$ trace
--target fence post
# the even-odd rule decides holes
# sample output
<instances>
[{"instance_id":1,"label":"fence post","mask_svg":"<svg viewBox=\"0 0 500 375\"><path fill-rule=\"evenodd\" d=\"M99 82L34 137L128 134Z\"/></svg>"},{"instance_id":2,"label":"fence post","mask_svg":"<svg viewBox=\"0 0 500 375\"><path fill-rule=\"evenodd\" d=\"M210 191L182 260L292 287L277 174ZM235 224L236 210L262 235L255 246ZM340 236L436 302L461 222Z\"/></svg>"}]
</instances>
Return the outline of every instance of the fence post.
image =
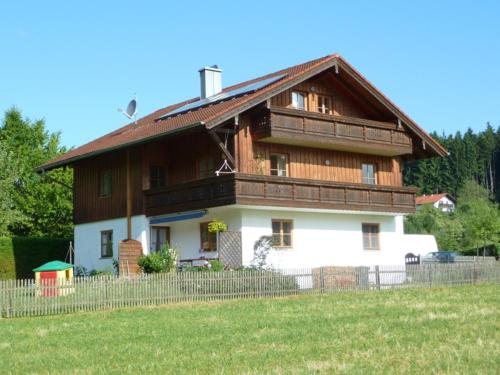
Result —
<instances>
[{"instance_id":1,"label":"fence post","mask_svg":"<svg viewBox=\"0 0 500 375\"><path fill-rule=\"evenodd\" d=\"M429 265L428 270L428 275L429 287L432 287L432 271L433 265Z\"/></svg>"},{"instance_id":2,"label":"fence post","mask_svg":"<svg viewBox=\"0 0 500 375\"><path fill-rule=\"evenodd\" d=\"M324 277L324 267L320 267L320 292L323 293L324 293L325 282Z\"/></svg>"},{"instance_id":3,"label":"fence post","mask_svg":"<svg viewBox=\"0 0 500 375\"><path fill-rule=\"evenodd\" d=\"M380 279L380 272L379 265L377 265L375 266L375 270L376 288L378 290L380 290L381 286Z\"/></svg>"},{"instance_id":4,"label":"fence post","mask_svg":"<svg viewBox=\"0 0 500 375\"><path fill-rule=\"evenodd\" d=\"M8 288L8 305L6 315L7 318L11 318L13 314L13 305L12 296L13 290L15 285L14 284L12 280L10 288Z\"/></svg>"}]
</instances>

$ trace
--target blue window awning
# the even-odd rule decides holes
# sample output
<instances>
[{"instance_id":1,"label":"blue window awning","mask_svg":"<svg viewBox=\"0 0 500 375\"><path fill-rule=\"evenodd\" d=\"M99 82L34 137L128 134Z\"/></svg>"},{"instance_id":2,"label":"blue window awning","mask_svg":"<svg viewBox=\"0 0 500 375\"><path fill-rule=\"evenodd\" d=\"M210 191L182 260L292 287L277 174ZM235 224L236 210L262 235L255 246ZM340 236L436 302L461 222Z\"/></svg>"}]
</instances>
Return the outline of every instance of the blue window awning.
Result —
<instances>
[{"instance_id":1,"label":"blue window awning","mask_svg":"<svg viewBox=\"0 0 500 375\"><path fill-rule=\"evenodd\" d=\"M161 224L171 222L187 220L199 218L203 217L207 214L207 210L199 210L197 211L193 211L176 213L172 214L153 217L149 220L150 225Z\"/></svg>"}]
</instances>

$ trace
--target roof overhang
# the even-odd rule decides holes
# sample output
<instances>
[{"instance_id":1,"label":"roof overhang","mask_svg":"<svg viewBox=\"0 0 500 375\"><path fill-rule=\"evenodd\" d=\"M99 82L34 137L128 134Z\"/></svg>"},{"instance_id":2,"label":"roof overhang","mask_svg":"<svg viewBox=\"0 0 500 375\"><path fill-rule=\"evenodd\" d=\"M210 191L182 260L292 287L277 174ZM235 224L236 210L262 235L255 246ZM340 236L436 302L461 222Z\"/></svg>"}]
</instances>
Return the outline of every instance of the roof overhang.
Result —
<instances>
[{"instance_id":1,"label":"roof overhang","mask_svg":"<svg viewBox=\"0 0 500 375\"><path fill-rule=\"evenodd\" d=\"M112 151L118 150L125 149L129 147L135 146L166 137L176 134L180 134L187 131L190 131L198 127L202 127L205 125L204 122L195 122L195 123L176 129L149 137L105 148L92 152L81 155L76 156L72 158L66 159L59 162L58 161L40 166L36 167L35 170L38 173L43 173L46 171L60 167L66 166L72 164L77 161L85 159L91 157L96 156Z\"/></svg>"}]
</instances>

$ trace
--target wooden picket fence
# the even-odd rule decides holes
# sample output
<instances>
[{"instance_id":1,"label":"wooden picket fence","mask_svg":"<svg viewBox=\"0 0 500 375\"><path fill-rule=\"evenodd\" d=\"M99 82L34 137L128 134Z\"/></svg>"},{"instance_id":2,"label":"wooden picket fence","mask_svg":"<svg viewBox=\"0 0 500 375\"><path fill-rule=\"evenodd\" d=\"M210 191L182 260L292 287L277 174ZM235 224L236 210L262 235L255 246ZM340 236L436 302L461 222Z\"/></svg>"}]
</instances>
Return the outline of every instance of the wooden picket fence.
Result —
<instances>
[{"instance_id":1,"label":"wooden picket fence","mask_svg":"<svg viewBox=\"0 0 500 375\"><path fill-rule=\"evenodd\" d=\"M140 275L133 277L101 276L87 277L77 277L70 281L61 280L50 285L37 285L35 280L12 280L0 281L0 317L7 318L16 317L50 315L83 311L92 311L130 307L168 304L189 301L205 301L250 298L276 297L309 293L331 293L337 291L381 290L397 288L426 287L500 282L500 267L496 264L469 263L441 264L430 264L398 266L342 267L328 267L301 269L261 270L252 270L180 272L165 274Z\"/></svg>"}]
</instances>

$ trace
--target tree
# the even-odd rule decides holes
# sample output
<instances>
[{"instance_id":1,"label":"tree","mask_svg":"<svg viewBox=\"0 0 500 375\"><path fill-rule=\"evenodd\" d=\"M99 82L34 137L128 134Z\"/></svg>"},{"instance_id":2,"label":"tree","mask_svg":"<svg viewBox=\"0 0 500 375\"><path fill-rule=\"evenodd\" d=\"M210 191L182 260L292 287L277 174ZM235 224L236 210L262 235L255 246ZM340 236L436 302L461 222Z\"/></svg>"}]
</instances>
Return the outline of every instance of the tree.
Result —
<instances>
[{"instance_id":1,"label":"tree","mask_svg":"<svg viewBox=\"0 0 500 375\"><path fill-rule=\"evenodd\" d=\"M15 222L23 218L22 214L15 208L14 201L14 189L17 179L17 173L15 164L13 159L6 149L2 142L0 142L0 222L0 236L4 236L8 235L8 228Z\"/></svg>"},{"instance_id":2,"label":"tree","mask_svg":"<svg viewBox=\"0 0 500 375\"><path fill-rule=\"evenodd\" d=\"M464 229L465 245L469 247L475 247L477 255L479 255L479 248L498 241L500 233L500 216L498 206L489 199L490 195L489 191L472 181L468 181L459 192L459 204L457 207L457 214L461 219Z\"/></svg>"},{"instance_id":3,"label":"tree","mask_svg":"<svg viewBox=\"0 0 500 375\"><path fill-rule=\"evenodd\" d=\"M72 190L54 181L58 181L68 186L72 186L72 171L68 169L62 169L48 172L45 176L40 175L35 172L36 167L66 151L64 147L60 147L60 133L49 133L45 128L45 124L43 120L32 121L23 117L19 110L12 108L6 112L0 130L0 138L5 150L11 157L10 166L15 159L16 180L14 184L8 184L13 187L12 198L12 203L16 211L23 214L8 224L11 234L25 236L72 237Z\"/></svg>"}]
</instances>

